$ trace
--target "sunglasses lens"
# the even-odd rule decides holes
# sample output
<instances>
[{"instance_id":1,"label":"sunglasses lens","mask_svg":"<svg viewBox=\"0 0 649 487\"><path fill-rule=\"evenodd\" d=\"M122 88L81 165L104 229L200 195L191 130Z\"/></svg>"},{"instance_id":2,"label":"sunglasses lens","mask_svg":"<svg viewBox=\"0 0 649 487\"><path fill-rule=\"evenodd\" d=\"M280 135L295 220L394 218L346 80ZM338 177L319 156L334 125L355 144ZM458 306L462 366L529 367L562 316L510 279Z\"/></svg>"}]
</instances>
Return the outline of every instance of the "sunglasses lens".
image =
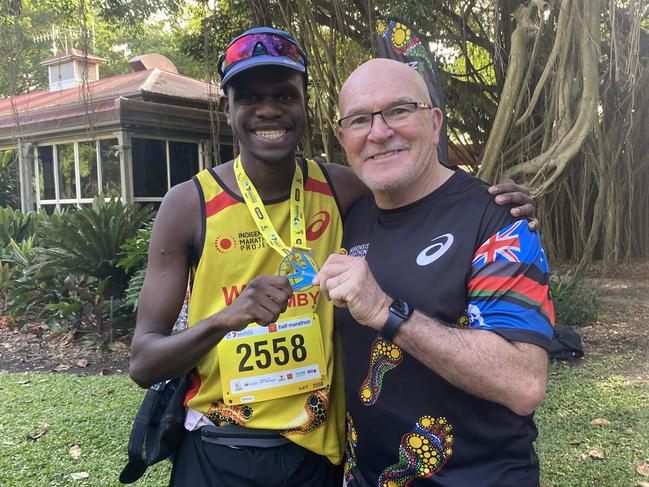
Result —
<instances>
[{"instance_id":1,"label":"sunglasses lens","mask_svg":"<svg viewBox=\"0 0 649 487\"><path fill-rule=\"evenodd\" d=\"M285 57L304 65L304 60L296 45L289 40L281 36L266 34L253 34L241 38L230 45L226 50L222 69L226 70L233 64L239 61L245 60L255 55L256 47L260 44L268 55L279 57Z\"/></svg>"}]
</instances>

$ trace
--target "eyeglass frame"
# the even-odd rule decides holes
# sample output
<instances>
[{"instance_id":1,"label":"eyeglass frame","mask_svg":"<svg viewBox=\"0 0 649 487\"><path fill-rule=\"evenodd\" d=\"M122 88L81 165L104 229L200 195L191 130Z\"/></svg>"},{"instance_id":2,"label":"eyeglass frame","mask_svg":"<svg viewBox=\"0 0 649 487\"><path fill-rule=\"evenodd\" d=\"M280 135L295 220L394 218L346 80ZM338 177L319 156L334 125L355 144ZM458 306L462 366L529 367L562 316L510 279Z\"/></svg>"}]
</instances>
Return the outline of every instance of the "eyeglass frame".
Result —
<instances>
[{"instance_id":1,"label":"eyeglass frame","mask_svg":"<svg viewBox=\"0 0 649 487\"><path fill-rule=\"evenodd\" d=\"M410 101L412 102L401 102L378 111L358 113L350 115L340 118L337 122L339 126L342 130L348 130L352 127L343 127L342 122L347 119L355 117L370 115L370 120L369 127L366 127L368 131L372 129L375 116L380 115L385 125L392 129L392 127L386 120L383 112L405 105L414 105L416 109L408 114L411 115L421 109L432 109L434 105L422 102ZM405 117L404 120L408 118L409 117Z\"/></svg>"}]
</instances>

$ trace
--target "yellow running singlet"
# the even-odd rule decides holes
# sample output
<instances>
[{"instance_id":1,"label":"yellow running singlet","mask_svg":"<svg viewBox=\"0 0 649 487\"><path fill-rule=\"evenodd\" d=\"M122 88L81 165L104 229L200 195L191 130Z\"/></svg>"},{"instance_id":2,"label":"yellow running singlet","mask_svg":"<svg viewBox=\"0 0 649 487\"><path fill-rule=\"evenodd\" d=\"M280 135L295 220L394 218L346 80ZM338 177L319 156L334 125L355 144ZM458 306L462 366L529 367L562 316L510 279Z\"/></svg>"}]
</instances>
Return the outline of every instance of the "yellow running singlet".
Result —
<instances>
[{"instance_id":1,"label":"yellow running singlet","mask_svg":"<svg viewBox=\"0 0 649 487\"><path fill-rule=\"evenodd\" d=\"M239 347L229 349L228 364L219 362L218 346L214 348L199 361L187 399L187 406L204 414L217 425L226 422L246 427L276 430L294 442L337 463L341 462L345 424L344 393L339 347L334 347L333 306L322 297L316 286L302 292L298 291L290 298L287 311L276 320L280 330L269 327L271 331L280 331L288 326L301 326L301 317L316 313L324 358L324 388L311 388L306 392L264 400L256 400L255 394L225 395L221 380L221 367L231 367L230 371L251 370L257 383L266 379L262 369L270 363L282 363L286 360L301 361L307 355L299 334L290 335L284 340L260 335L257 325L252 324L240 332L252 336ZM222 182L212 169L205 169L194 177L201 197L204 223L202 254L194 275L189 310L189 327L232 303L252 279L260 275L276 275L282 257L266 243L242 198L231 192ZM311 160L303 160L300 165L304 175L304 210L307 242L317 263L321 266L329 255L338 251L342 242L342 219L334 191L322 166ZM264 202L266 210L277 231L285 242L290 242L289 199L285 198ZM224 389L233 391L240 386L244 390L249 384L243 379ZM311 373L309 366L294 371L286 378L295 381L295 373ZM257 344L254 336L259 336Z\"/></svg>"}]
</instances>

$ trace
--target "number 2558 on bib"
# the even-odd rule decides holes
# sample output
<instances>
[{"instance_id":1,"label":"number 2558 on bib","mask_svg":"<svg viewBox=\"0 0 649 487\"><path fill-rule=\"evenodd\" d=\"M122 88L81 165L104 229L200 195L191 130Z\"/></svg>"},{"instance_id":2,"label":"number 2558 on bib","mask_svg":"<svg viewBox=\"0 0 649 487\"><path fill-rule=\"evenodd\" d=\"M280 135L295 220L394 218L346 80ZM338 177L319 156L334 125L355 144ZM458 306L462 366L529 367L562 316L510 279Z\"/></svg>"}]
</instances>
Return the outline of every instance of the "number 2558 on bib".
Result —
<instances>
[{"instance_id":1,"label":"number 2558 on bib","mask_svg":"<svg viewBox=\"0 0 649 487\"><path fill-rule=\"evenodd\" d=\"M317 315L310 315L279 322L264 327L253 323L243 330L229 333L219 342L218 349L224 400L225 404L235 404L257 402L309 392L328 386L328 381L320 327Z\"/></svg>"}]
</instances>

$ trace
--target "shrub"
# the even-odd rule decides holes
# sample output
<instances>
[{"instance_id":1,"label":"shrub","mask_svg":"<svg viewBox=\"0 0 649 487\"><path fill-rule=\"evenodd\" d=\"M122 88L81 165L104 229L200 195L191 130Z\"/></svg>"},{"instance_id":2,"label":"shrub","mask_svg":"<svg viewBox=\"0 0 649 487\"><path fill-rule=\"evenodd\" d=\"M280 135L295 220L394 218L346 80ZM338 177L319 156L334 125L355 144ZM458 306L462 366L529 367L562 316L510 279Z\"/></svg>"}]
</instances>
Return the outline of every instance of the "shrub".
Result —
<instances>
[{"instance_id":1,"label":"shrub","mask_svg":"<svg viewBox=\"0 0 649 487\"><path fill-rule=\"evenodd\" d=\"M19 210L15 210L9 207L0 207L0 248L6 248L12 239L19 243L28 238L35 235L42 216L33 211L24 213Z\"/></svg>"},{"instance_id":2,"label":"shrub","mask_svg":"<svg viewBox=\"0 0 649 487\"><path fill-rule=\"evenodd\" d=\"M43 230L43 245L53 265L69 274L86 275L102 280L108 279L101 292L107 297L117 298L122 296L130 277L118 263L121 246L129 239L134 237L145 222L151 219L154 211L149 207L125 204L115 198L107 202L97 201L90 206L64 212L57 217L52 218Z\"/></svg>"},{"instance_id":3,"label":"shrub","mask_svg":"<svg viewBox=\"0 0 649 487\"><path fill-rule=\"evenodd\" d=\"M596 320L599 306L596 290L587 287L583 279L553 273L550 278L550 285L557 324L571 326L589 324Z\"/></svg>"},{"instance_id":4,"label":"shrub","mask_svg":"<svg viewBox=\"0 0 649 487\"><path fill-rule=\"evenodd\" d=\"M14 260L20 264L19 269L11 279L11 289L7 301L7 311L16 316L47 318L49 323L79 330L91 327L101 342L108 344L112 341L113 325L131 316L133 310L124 303L124 292L132 273L117 265L121 247L125 241L136 236L138 229L152 217L153 212L150 208L124 204L117 200L97 201L90 206L55 214L44 223L42 230L42 247L30 249L29 255ZM5 257L6 262L14 261Z\"/></svg>"}]
</instances>

